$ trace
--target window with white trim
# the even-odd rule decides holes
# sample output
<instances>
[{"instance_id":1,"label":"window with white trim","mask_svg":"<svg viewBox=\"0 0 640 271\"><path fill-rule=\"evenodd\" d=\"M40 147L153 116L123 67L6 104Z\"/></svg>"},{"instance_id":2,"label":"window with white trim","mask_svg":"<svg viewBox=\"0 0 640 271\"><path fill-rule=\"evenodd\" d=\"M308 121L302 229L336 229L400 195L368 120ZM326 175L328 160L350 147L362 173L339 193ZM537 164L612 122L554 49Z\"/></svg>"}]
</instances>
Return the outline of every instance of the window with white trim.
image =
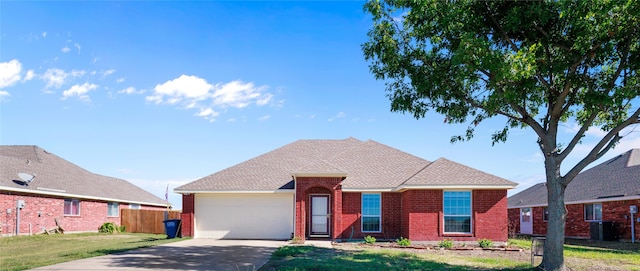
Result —
<instances>
[{"instance_id":1,"label":"window with white trim","mask_svg":"<svg viewBox=\"0 0 640 271\"><path fill-rule=\"evenodd\" d=\"M112 217L118 217L119 215L119 203L115 202L108 202L107 205L107 209L108 213L107 216Z\"/></svg>"},{"instance_id":2,"label":"window with white trim","mask_svg":"<svg viewBox=\"0 0 640 271\"><path fill-rule=\"evenodd\" d=\"M141 208L140 204L136 204L130 203L129 205L129 209L141 209Z\"/></svg>"},{"instance_id":3,"label":"window with white trim","mask_svg":"<svg viewBox=\"0 0 640 271\"><path fill-rule=\"evenodd\" d=\"M366 194L362 193L362 211L361 228L363 232L381 232L381 194Z\"/></svg>"},{"instance_id":4,"label":"window with white trim","mask_svg":"<svg viewBox=\"0 0 640 271\"><path fill-rule=\"evenodd\" d=\"M64 202L64 215L67 216L79 216L80 214L80 201L77 199L65 199Z\"/></svg>"},{"instance_id":5,"label":"window with white trim","mask_svg":"<svg viewBox=\"0 0 640 271\"><path fill-rule=\"evenodd\" d=\"M600 203L593 203L591 204L585 204L584 207L584 216L586 221L601 221L602 219L602 204Z\"/></svg>"},{"instance_id":6,"label":"window with white trim","mask_svg":"<svg viewBox=\"0 0 640 271\"><path fill-rule=\"evenodd\" d=\"M548 207L543 207L543 221L548 221Z\"/></svg>"},{"instance_id":7,"label":"window with white trim","mask_svg":"<svg viewBox=\"0 0 640 271\"><path fill-rule=\"evenodd\" d=\"M471 191L443 191L444 233L471 233Z\"/></svg>"}]
</instances>

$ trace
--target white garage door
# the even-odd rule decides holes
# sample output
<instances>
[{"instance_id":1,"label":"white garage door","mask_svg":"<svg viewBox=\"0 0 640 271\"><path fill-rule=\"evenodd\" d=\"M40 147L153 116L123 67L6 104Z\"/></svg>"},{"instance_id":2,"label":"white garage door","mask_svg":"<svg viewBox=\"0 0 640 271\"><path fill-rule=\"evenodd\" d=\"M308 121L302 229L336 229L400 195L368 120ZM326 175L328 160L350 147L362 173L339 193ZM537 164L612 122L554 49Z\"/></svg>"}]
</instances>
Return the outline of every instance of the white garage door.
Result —
<instances>
[{"instance_id":1,"label":"white garage door","mask_svg":"<svg viewBox=\"0 0 640 271\"><path fill-rule=\"evenodd\" d=\"M282 194L254 194L195 194L195 238L238 239L278 239L285 240L290 239L293 232L294 216L294 199L292 193Z\"/></svg>"}]
</instances>

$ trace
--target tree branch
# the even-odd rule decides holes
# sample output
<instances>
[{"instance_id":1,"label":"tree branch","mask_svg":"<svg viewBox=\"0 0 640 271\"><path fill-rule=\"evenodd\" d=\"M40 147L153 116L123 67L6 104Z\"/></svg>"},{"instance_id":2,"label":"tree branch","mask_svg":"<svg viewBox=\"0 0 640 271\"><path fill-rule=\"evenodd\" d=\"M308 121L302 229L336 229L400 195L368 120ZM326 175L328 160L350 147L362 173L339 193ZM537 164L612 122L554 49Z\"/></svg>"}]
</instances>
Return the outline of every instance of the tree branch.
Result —
<instances>
[{"instance_id":1,"label":"tree branch","mask_svg":"<svg viewBox=\"0 0 640 271\"><path fill-rule=\"evenodd\" d=\"M618 125L612 129L593 147L591 151L566 174L563 178L562 184L566 186L575 178L587 165L601 157L614 146L620 139L619 132L623 129L631 125L639 123L640 109L639 107L632 115L623 122Z\"/></svg>"},{"instance_id":2,"label":"tree branch","mask_svg":"<svg viewBox=\"0 0 640 271\"><path fill-rule=\"evenodd\" d=\"M572 139L565 149L558 155L558 159L562 162L575 147L580 141L595 119L599 113L595 110L589 117L582 125L582 126Z\"/></svg>"}]
</instances>

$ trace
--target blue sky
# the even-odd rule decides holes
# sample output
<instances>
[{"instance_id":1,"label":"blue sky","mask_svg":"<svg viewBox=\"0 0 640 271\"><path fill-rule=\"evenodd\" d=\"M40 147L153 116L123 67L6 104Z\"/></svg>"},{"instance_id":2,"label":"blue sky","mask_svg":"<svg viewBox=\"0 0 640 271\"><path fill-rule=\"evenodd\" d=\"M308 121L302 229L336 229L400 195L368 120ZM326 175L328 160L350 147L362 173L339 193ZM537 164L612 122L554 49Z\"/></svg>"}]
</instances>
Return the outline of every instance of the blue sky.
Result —
<instances>
[{"instance_id":1,"label":"blue sky","mask_svg":"<svg viewBox=\"0 0 640 271\"><path fill-rule=\"evenodd\" d=\"M444 125L443 117L434 113L421 120L391 111L383 83L375 80L369 72L360 47L372 22L362 9L363 2L301 2L291 1L269 2L254 1L248 2L85 1L37 2L1 1L0 9L0 145L37 145L94 173L125 179L163 198L167 184L170 189L213 173L299 139L371 139L429 160L443 157L521 183L510 195L544 179L543 161L536 144L536 136L529 130L512 130L507 143L491 146L490 134L504 125L505 120L498 118L481 123L473 141L449 144L450 136L464 133L466 125ZM640 145L638 134L630 132L608 158ZM576 150L576 157L584 154L602 132L591 128L582 146ZM170 201L179 209L182 203L178 194L170 193ZM569 122L560 132L569 134L577 128Z\"/></svg>"}]
</instances>

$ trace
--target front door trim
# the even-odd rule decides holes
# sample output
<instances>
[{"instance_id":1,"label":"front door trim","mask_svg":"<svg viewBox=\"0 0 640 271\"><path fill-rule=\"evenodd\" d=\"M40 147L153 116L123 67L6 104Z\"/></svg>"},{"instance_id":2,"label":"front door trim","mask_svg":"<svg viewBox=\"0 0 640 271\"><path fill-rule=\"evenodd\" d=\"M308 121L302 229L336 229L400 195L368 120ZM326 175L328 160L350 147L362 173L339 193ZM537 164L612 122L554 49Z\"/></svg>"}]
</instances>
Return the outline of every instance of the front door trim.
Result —
<instances>
[{"instance_id":1,"label":"front door trim","mask_svg":"<svg viewBox=\"0 0 640 271\"><path fill-rule=\"evenodd\" d=\"M308 223L309 227L310 237L329 237L331 230L331 203L329 194L310 194L309 197L310 206L309 209L310 214ZM314 215L317 219L321 219L322 216L326 217L326 232L316 231L314 233L314 227L313 223L314 219ZM314 198L326 198L326 205L324 211L321 206L319 210L322 213L318 214L314 214Z\"/></svg>"}]
</instances>

